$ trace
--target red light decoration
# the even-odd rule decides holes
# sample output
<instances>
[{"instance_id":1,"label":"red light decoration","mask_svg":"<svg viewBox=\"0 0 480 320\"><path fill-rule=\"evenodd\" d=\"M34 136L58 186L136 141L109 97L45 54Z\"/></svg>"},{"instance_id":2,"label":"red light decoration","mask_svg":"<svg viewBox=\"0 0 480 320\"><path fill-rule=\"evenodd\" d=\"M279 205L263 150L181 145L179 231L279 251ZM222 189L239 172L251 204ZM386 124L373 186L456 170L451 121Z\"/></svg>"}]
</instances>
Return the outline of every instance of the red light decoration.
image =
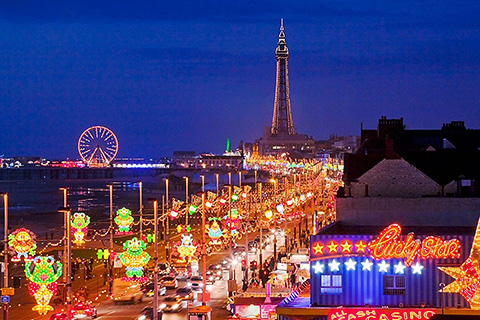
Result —
<instances>
[{"instance_id":1,"label":"red light decoration","mask_svg":"<svg viewBox=\"0 0 480 320\"><path fill-rule=\"evenodd\" d=\"M319 254L323 254L323 251L324 247L321 243L317 242L313 247L314 253L315 255Z\"/></svg>"},{"instance_id":2,"label":"red light decoration","mask_svg":"<svg viewBox=\"0 0 480 320\"><path fill-rule=\"evenodd\" d=\"M383 230L377 238L368 243L368 248L372 257L377 260L394 259L404 259L406 265L411 266L415 258L426 259L434 259L459 258L461 246L459 239L453 239L445 241L438 237L430 236L426 238L421 242L414 239L414 234L410 233L405 237L405 241L400 240L401 227L397 224L392 224Z\"/></svg>"},{"instance_id":3,"label":"red light decoration","mask_svg":"<svg viewBox=\"0 0 480 320\"><path fill-rule=\"evenodd\" d=\"M363 309L343 308L337 308L329 311L328 316L328 320L356 319L357 320L392 320L396 319L409 320L427 320L434 316L438 312L434 309L404 309L406 308L398 309L369 309L361 308Z\"/></svg>"},{"instance_id":4,"label":"red light decoration","mask_svg":"<svg viewBox=\"0 0 480 320\"><path fill-rule=\"evenodd\" d=\"M356 252L358 253L361 252L365 253L365 248L366 250L367 244L363 241L361 240L355 243Z\"/></svg>"},{"instance_id":5,"label":"red light decoration","mask_svg":"<svg viewBox=\"0 0 480 320\"><path fill-rule=\"evenodd\" d=\"M330 253L335 253L337 252L338 244L334 241L330 241L327 246L329 254Z\"/></svg>"},{"instance_id":6,"label":"red light decoration","mask_svg":"<svg viewBox=\"0 0 480 320\"><path fill-rule=\"evenodd\" d=\"M348 240L344 240L341 244L343 254L344 253L350 253L353 246L353 244Z\"/></svg>"}]
</instances>

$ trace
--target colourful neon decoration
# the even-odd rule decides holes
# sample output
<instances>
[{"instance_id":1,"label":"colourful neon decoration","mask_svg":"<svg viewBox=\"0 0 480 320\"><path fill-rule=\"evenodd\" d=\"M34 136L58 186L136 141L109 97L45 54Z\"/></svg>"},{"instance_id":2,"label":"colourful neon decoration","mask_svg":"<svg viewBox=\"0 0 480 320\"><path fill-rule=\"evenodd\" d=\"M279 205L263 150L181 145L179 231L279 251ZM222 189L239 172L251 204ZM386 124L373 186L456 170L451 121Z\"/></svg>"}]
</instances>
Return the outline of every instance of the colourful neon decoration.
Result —
<instances>
[{"instance_id":1,"label":"colourful neon decoration","mask_svg":"<svg viewBox=\"0 0 480 320\"><path fill-rule=\"evenodd\" d=\"M193 242L193 237L192 235L182 234L181 237L181 243L177 243L174 247L180 258L179 262L180 261L185 262L189 262L194 256L197 251L198 244L197 246Z\"/></svg>"},{"instance_id":2,"label":"colourful neon decoration","mask_svg":"<svg viewBox=\"0 0 480 320\"><path fill-rule=\"evenodd\" d=\"M324 272L324 267L326 266L324 264L320 264L318 261L311 267L313 267L315 274L322 273Z\"/></svg>"},{"instance_id":3,"label":"colourful neon decoration","mask_svg":"<svg viewBox=\"0 0 480 320\"><path fill-rule=\"evenodd\" d=\"M353 245L352 244L349 240L345 240L342 242L341 243L340 247L341 246L343 254L344 253L350 253Z\"/></svg>"},{"instance_id":4,"label":"colourful neon decoration","mask_svg":"<svg viewBox=\"0 0 480 320\"><path fill-rule=\"evenodd\" d=\"M184 226L186 225L178 225L177 228L177 232L180 233L190 232L191 231L191 227L190 225Z\"/></svg>"},{"instance_id":5,"label":"colourful neon decoration","mask_svg":"<svg viewBox=\"0 0 480 320\"><path fill-rule=\"evenodd\" d=\"M178 217L179 212L176 210L172 209L170 213L170 217L172 221L173 220L177 217Z\"/></svg>"},{"instance_id":6,"label":"colourful neon decoration","mask_svg":"<svg viewBox=\"0 0 480 320\"><path fill-rule=\"evenodd\" d=\"M189 214L192 215L197 211L197 206L192 204L192 205L189 206Z\"/></svg>"},{"instance_id":7,"label":"colourful neon decoration","mask_svg":"<svg viewBox=\"0 0 480 320\"><path fill-rule=\"evenodd\" d=\"M134 219L131 214L132 214L131 210L128 209L124 207L118 210L117 209L116 215L117 215L114 220L118 227L118 231L115 233L118 235L125 235L132 234L131 230L130 232L130 227L134 220Z\"/></svg>"},{"instance_id":8,"label":"colourful neon decoration","mask_svg":"<svg viewBox=\"0 0 480 320\"><path fill-rule=\"evenodd\" d=\"M371 271L372 269L373 264L370 260L366 259L365 261L361 262L362 266L362 270L364 270Z\"/></svg>"},{"instance_id":9,"label":"colourful neon decoration","mask_svg":"<svg viewBox=\"0 0 480 320\"><path fill-rule=\"evenodd\" d=\"M480 219L479 219L469 257L458 267L439 267L439 269L455 279L455 280L440 291L443 293L459 293L469 302L471 309L480 310Z\"/></svg>"},{"instance_id":10,"label":"colourful neon decoration","mask_svg":"<svg viewBox=\"0 0 480 320\"><path fill-rule=\"evenodd\" d=\"M31 261L34 255L37 247L36 242L36 235L31 231L25 228L18 228L8 236L9 241L8 242L9 247L12 252L12 256L11 260L15 262L19 262L22 258L26 261Z\"/></svg>"},{"instance_id":11,"label":"colourful neon decoration","mask_svg":"<svg viewBox=\"0 0 480 320\"><path fill-rule=\"evenodd\" d=\"M363 241L361 240L355 243L356 252L358 253L361 252L365 253L365 249L367 246L367 244Z\"/></svg>"},{"instance_id":12,"label":"colourful neon decoration","mask_svg":"<svg viewBox=\"0 0 480 320\"><path fill-rule=\"evenodd\" d=\"M80 212L76 212L72 215L71 220L71 232L73 236L73 238L72 242L76 244L78 246L83 245L85 242L85 237L87 236L88 230L88 226L90 222L90 217L84 213Z\"/></svg>"},{"instance_id":13,"label":"colourful neon decoration","mask_svg":"<svg viewBox=\"0 0 480 320\"><path fill-rule=\"evenodd\" d=\"M328 265L330 269L330 271L334 272L335 271L339 271L339 269L340 263L334 259L329 263L328 264Z\"/></svg>"},{"instance_id":14,"label":"colourful neon decoration","mask_svg":"<svg viewBox=\"0 0 480 320\"><path fill-rule=\"evenodd\" d=\"M314 254L323 254L323 252L324 246L320 243L318 242L313 246Z\"/></svg>"},{"instance_id":15,"label":"colourful neon decoration","mask_svg":"<svg viewBox=\"0 0 480 320\"><path fill-rule=\"evenodd\" d=\"M404 273L406 267L402 262L398 262L394 267L395 273L401 274L405 274Z\"/></svg>"},{"instance_id":16,"label":"colourful neon decoration","mask_svg":"<svg viewBox=\"0 0 480 320\"><path fill-rule=\"evenodd\" d=\"M429 236L421 242L414 239L414 234L411 233L406 236L405 241L400 240L401 227L397 224L393 224L383 230L377 238L368 243L368 248L372 257L377 260L384 259L404 259L406 265L410 266L417 257L421 259L436 259L459 258L461 246L459 239L453 239L445 241L438 237Z\"/></svg>"},{"instance_id":17,"label":"colourful neon decoration","mask_svg":"<svg viewBox=\"0 0 480 320\"><path fill-rule=\"evenodd\" d=\"M424 267L417 262L416 264L412 265L412 268L413 274L421 274Z\"/></svg>"},{"instance_id":18,"label":"colourful neon decoration","mask_svg":"<svg viewBox=\"0 0 480 320\"><path fill-rule=\"evenodd\" d=\"M382 261L382 262L378 264L379 270L379 272L388 272L389 267L390 269L390 264L385 261Z\"/></svg>"},{"instance_id":19,"label":"colourful neon decoration","mask_svg":"<svg viewBox=\"0 0 480 320\"><path fill-rule=\"evenodd\" d=\"M239 215L238 209L234 208L230 210L230 215L225 215L224 218L226 221L225 225L226 229L230 231L232 237L236 237L240 235L239 234L238 230L240 227L240 221L243 217Z\"/></svg>"},{"instance_id":20,"label":"colourful neon decoration","mask_svg":"<svg viewBox=\"0 0 480 320\"><path fill-rule=\"evenodd\" d=\"M419 309L383 309L375 308L377 309L355 308L336 308L329 311L328 316L328 320L345 320L349 319L362 320L395 320L399 319L406 320L427 320L434 316L438 312L434 309L427 309L423 308Z\"/></svg>"},{"instance_id":21,"label":"colourful neon decoration","mask_svg":"<svg viewBox=\"0 0 480 320\"><path fill-rule=\"evenodd\" d=\"M144 267L150 259L150 255L144 251L146 249L146 245L143 241L138 239L134 237L130 240L126 241L123 246L126 251L120 254L119 258L122 263L126 266L126 273L127 277L135 279L138 277L142 277L143 273Z\"/></svg>"},{"instance_id":22,"label":"colourful neon decoration","mask_svg":"<svg viewBox=\"0 0 480 320\"><path fill-rule=\"evenodd\" d=\"M221 244L220 239L223 235L223 232L220 227L218 223L220 220L219 218L212 217L207 220L212 221L211 225L208 228L207 233L211 240L209 244L212 245L219 245Z\"/></svg>"},{"instance_id":23,"label":"colourful neon decoration","mask_svg":"<svg viewBox=\"0 0 480 320\"><path fill-rule=\"evenodd\" d=\"M329 253L335 253L337 252L338 244L334 241L330 241L327 246Z\"/></svg>"},{"instance_id":24,"label":"colourful neon decoration","mask_svg":"<svg viewBox=\"0 0 480 320\"><path fill-rule=\"evenodd\" d=\"M276 210L280 213L283 213L285 209L283 205L284 204L280 204L276 206Z\"/></svg>"},{"instance_id":25,"label":"colourful neon decoration","mask_svg":"<svg viewBox=\"0 0 480 320\"><path fill-rule=\"evenodd\" d=\"M33 311L37 311L40 315L44 315L49 311L55 310L49 304L52 296L56 294L57 290L57 281L62 273L62 265L59 261L55 262L54 258L50 256L37 256L31 261L26 262L25 267L25 274L29 282L29 293L35 298L37 305L32 308Z\"/></svg>"},{"instance_id":26,"label":"colourful neon decoration","mask_svg":"<svg viewBox=\"0 0 480 320\"><path fill-rule=\"evenodd\" d=\"M353 260L351 258L349 259L345 262L346 268L347 266L347 271L350 270L355 270L355 267L357 262Z\"/></svg>"},{"instance_id":27,"label":"colourful neon decoration","mask_svg":"<svg viewBox=\"0 0 480 320\"><path fill-rule=\"evenodd\" d=\"M273 216L273 214L272 210L266 210L264 214L266 219L269 220L271 220Z\"/></svg>"}]
</instances>

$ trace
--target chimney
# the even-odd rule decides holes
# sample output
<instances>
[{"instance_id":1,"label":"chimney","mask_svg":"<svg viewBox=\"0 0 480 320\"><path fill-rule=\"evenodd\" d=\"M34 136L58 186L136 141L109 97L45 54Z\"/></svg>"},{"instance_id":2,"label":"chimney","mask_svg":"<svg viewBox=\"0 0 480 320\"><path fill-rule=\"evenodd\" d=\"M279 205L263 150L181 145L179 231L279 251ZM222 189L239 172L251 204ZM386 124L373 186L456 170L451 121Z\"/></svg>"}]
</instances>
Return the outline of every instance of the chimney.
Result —
<instances>
[{"instance_id":1,"label":"chimney","mask_svg":"<svg viewBox=\"0 0 480 320\"><path fill-rule=\"evenodd\" d=\"M395 152L394 147L394 140L390 138L387 137L385 141L385 158L388 159L400 159L401 157Z\"/></svg>"}]
</instances>

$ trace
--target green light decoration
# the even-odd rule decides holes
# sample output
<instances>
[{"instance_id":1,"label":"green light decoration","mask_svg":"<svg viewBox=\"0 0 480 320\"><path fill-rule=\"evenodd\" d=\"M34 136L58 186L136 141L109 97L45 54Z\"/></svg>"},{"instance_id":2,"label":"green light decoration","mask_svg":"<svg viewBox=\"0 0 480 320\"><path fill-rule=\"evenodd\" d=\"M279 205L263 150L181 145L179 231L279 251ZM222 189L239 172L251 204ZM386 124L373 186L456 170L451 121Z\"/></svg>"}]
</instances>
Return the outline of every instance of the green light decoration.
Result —
<instances>
[{"instance_id":1,"label":"green light decoration","mask_svg":"<svg viewBox=\"0 0 480 320\"><path fill-rule=\"evenodd\" d=\"M227 138L226 145L226 153L230 153L231 149L231 145L230 140L231 139Z\"/></svg>"},{"instance_id":2,"label":"green light decoration","mask_svg":"<svg viewBox=\"0 0 480 320\"><path fill-rule=\"evenodd\" d=\"M119 258L122 263L126 266L126 273L127 277L131 278L142 277L143 273L144 267L150 259L150 255L146 252L145 253L146 246L145 242L134 237L130 240L126 241L123 246L126 251L120 254Z\"/></svg>"},{"instance_id":3,"label":"green light decoration","mask_svg":"<svg viewBox=\"0 0 480 320\"><path fill-rule=\"evenodd\" d=\"M192 215L197 211L197 206L193 205L190 205L189 210L189 214Z\"/></svg>"},{"instance_id":4,"label":"green light decoration","mask_svg":"<svg viewBox=\"0 0 480 320\"><path fill-rule=\"evenodd\" d=\"M90 217L84 213L82 212L76 212L72 215L71 220L71 232L75 238L71 241L74 243L78 246L85 244L85 238L88 232L88 226L90 223Z\"/></svg>"},{"instance_id":5,"label":"green light decoration","mask_svg":"<svg viewBox=\"0 0 480 320\"><path fill-rule=\"evenodd\" d=\"M237 194L233 194L231 198L232 200L232 202L234 202L238 200L238 195Z\"/></svg>"},{"instance_id":6,"label":"green light decoration","mask_svg":"<svg viewBox=\"0 0 480 320\"><path fill-rule=\"evenodd\" d=\"M114 220L117 225L119 230L115 234L120 235L131 234L130 227L134 220L132 216L131 217L132 211L124 207L116 211L117 215Z\"/></svg>"},{"instance_id":7,"label":"green light decoration","mask_svg":"<svg viewBox=\"0 0 480 320\"><path fill-rule=\"evenodd\" d=\"M37 305L32 308L33 311L37 311L40 315L44 315L49 311L55 310L49 303L53 295L55 295L57 291L57 281L60 277L62 273L62 265L59 261L55 262L54 258L50 256L37 256L31 261L27 261L25 264L25 274L29 282L29 293L36 299Z\"/></svg>"}]
</instances>

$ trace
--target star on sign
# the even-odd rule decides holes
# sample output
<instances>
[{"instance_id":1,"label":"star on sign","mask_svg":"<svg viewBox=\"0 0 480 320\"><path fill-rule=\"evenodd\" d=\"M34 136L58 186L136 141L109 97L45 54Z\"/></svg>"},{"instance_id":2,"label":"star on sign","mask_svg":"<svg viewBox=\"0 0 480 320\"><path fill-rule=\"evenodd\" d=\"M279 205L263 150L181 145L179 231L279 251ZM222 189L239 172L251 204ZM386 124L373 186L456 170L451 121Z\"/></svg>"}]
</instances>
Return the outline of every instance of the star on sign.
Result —
<instances>
[{"instance_id":1,"label":"star on sign","mask_svg":"<svg viewBox=\"0 0 480 320\"><path fill-rule=\"evenodd\" d=\"M338 246L336 242L334 241L330 241L330 242L327 247L328 247L329 253L335 253L337 252L337 248Z\"/></svg>"},{"instance_id":2,"label":"star on sign","mask_svg":"<svg viewBox=\"0 0 480 320\"><path fill-rule=\"evenodd\" d=\"M315 255L319 254L323 254L323 252L324 246L320 243L318 241L314 247L313 246L314 252Z\"/></svg>"},{"instance_id":3,"label":"star on sign","mask_svg":"<svg viewBox=\"0 0 480 320\"><path fill-rule=\"evenodd\" d=\"M346 240L342 243L341 242L342 252L346 253L350 253L351 251L352 245L350 241Z\"/></svg>"},{"instance_id":4,"label":"star on sign","mask_svg":"<svg viewBox=\"0 0 480 320\"><path fill-rule=\"evenodd\" d=\"M357 252L361 252L365 253L365 249L367 246L361 239L360 241L355 243L356 251Z\"/></svg>"},{"instance_id":5,"label":"star on sign","mask_svg":"<svg viewBox=\"0 0 480 320\"><path fill-rule=\"evenodd\" d=\"M367 259L366 261L365 259L365 261L361 263L363 267L362 266L362 270L366 270L371 271L373 264L371 261Z\"/></svg>"},{"instance_id":6,"label":"star on sign","mask_svg":"<svg viewBox=\"0 0 480 320\"><path fill-rule=\"evenodd\" d=\"M328 265L330 269L330 271L339 271L339 269L340 263L338 262L334 259L329 263L328 264Z\"/></svg>"},{"instance_id":7,"label":"star on sign","mask_svg":"<svg viewBox=\"0 0 480 320\"><path fill-rule=\"evenodd\" d=\"M383 260L382 262L378 264L379 270L379 272L388 272L388 268L390 267L390 264L387 263Z\"/></svg>"},{"instance_id":8,"label":"star on sign","mask_svg":"<svg viewBox=\"0 0 480 320\"><path fill-rule=\"evenodd\" d=\"M424 267L417 262L414 266L413 264L412 267L413 274L421 274Z\"/></svg>"},{"instance_id":9,"label":"star on sign","mask_svg":"<svg viewBox=\"0 0 480 320\"><path fill-rule=\"evenodd\" d=\"M315 274L322 273L324 272L324 269L325 265L323 264L321 264L317 261L313 266L313 267Z\"/></svg>"},{"instance_id":10,"label":"star on sign","mask_svg":"<svg viewBox=\"0 0 480 320\"><path fill-rule=\"evenodd\" d=\"M471 309L478 310L480 309L480 234L480 220L479 218L470 254L468 258L458 267L440 267L438 268L456 280L444 287L440 292L445 293L459 293L469 302Z\"/></svg>"},{"instance_id":11,"label":"star on sign","mask_svg":"<svg viewBox=\"0 0 480 320\"><path fill-rule=\"evenodd\" d=\"M345 263L345 264L347 268L347 270L355 270L355 266L357 262L351 259L351 258L346 262Z\"/></svg>"},{"instance_id":12,"label":"star on sign","mask_svg":"<svg viewBox=\"0 0 480 320\"><path fill-rule=\"evenodd\" d=\"M397 263L399 264L394 265L395 273L404 274L404 271L406 267L402 262Z\"/></svg>"}]
</instances>

